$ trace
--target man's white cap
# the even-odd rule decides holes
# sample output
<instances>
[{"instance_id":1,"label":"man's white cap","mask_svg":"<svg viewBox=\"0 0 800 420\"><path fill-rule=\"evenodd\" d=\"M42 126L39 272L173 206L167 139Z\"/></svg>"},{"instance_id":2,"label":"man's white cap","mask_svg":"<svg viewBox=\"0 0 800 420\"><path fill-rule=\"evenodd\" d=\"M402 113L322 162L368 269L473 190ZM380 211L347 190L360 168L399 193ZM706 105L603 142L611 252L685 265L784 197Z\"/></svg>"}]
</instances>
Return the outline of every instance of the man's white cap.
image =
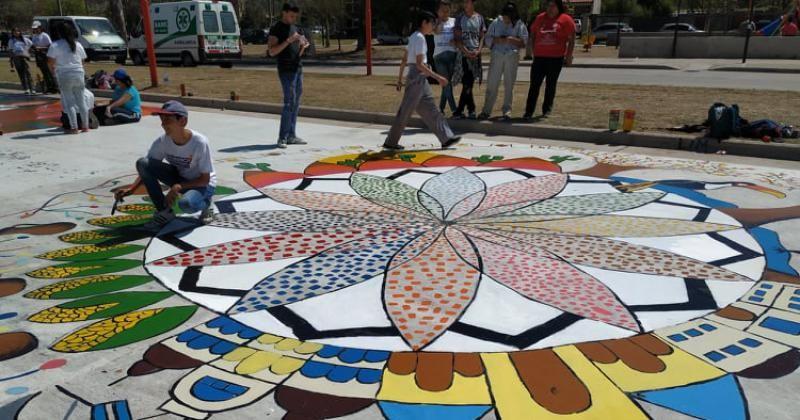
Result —
<instances>
[{"instance_id":1,"label":"man's white cap","mask_svg":"<svg viewBox=\"0 0 800 420\"><path fill-rule=\"evenodd\" d=\"M41 27L41 23L38 21L34 21L32 25L32 29L37 29Z\"/></svg>"}]
</instances>

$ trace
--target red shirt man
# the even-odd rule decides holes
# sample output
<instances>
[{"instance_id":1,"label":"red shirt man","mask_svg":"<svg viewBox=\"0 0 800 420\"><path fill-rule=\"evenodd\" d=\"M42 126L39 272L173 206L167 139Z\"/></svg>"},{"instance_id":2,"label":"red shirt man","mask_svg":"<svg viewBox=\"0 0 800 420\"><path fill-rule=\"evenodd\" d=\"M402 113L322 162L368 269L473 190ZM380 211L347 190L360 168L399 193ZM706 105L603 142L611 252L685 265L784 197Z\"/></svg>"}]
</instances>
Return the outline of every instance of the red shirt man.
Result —
<instances>
[{"instance_id":1,"label":"red shirt man","mask_svg":"<svg viewBox=\"0 0 800 420\"><path fill-rule=\"evenodd\" d=\"M535 36L533 49L534 57L548 57L552 58L565 57L568 53L567 48L568 42L575 37L576 27L573 18L564 12L555 18L549 17L546 12L539 14L530 27L530 33L532 37Z\"/></svg>"}]
</instances>

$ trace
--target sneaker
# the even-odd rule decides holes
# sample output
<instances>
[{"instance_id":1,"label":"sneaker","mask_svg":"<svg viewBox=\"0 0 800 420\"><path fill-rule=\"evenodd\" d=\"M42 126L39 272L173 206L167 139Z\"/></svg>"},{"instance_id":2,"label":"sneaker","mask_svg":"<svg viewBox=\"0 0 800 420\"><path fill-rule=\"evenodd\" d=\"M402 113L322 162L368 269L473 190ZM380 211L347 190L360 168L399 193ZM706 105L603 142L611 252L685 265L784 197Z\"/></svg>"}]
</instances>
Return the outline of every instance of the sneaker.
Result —
<instances>
[{"instance_id":1,"label":"sneaker","mask_svg":"<svg viewBox=\"0 0 800 420\"><path fill-rule=\"evenodd\" d=\"M510 112L503 113L501 120L506 121L506 122L511 120L512 118Z\"/></svg>"},{"instance_id":2,"label":"sneaker","mask_svg":"<svg viewBox=\"0 0 800 420\"><path fill-rule=\"evenodd\" d=\"M390 150L399 151L404 150L404 147L398 144L399 145L387 145L385 144L381 146L386 150Z\"/></svg>"},{"instance_id":3,"label":"sneaker","mask_svg":"<svg viewBox=\"0 0 800 420\"><path fill-rule=\"evenodd\" d=\"M202 211L200 217L200 221L205 225L209 225L212 221L213 223L214 215L213 205L212 205Z\"/></svg>"},{"instance_id":4,"label":"sneaker","mask_svg":"<svg viewBox=\"0 0 800 420\"><path fill-rule=\"evenodd\" d=\"M454 136L449 139L444 143L442 145L442 149L446 149L450 147L455 145L460 142L461 138L460 136Z\"/></svg>"},{"instance_id":5,"label":"sneaker","mask_svg":"<svg viewBox=\"0 0 800 420\"><path fill-rule=\"evenodd\" d=\"M528 113L527 113L523 115L523 120L527 121L525 122L529 122L533 119L533 115Z\"/></svg>"},{"instance_id":6,"label":"sneaker","mask_svg":"<svg viewBox=\"0 0 800 420\"><path fill-rule=\"evenodd\" d=\"M453 119L460 120L465 118L465 115L461 112L454 112L451 118Z\"/></svg>"},{"instance_id":7,"label":"sneaker","mask_svg":"<svg viewBox=\"0 0 800 420\"><path fill-rule=\"evenodd\" d=\"M175 216L171 209L166 209L155 213L152 220L146 223L142 227L145 229L155 231L159 230L173 220Z\"/></svg>"},{"instance_id":8,"label":"sneaker","mask_svg":"<svg viewBox=\"0 0 800 420\"><path fill-rule=\"evenodd\" d=\"M482 112L477 116L478 121L479 120L488 120L490 117L490 115L486 113Z\"/></svg>"},{"instance_id":9,"label":"sneaker","mask_svg":"<svg viewBox=\"0 0 800 420\"><path fill-rule=\"evenodd\" d=\"M468 118L471 120L476 120L477 118L476 113L474 112L469 112Z\"/></svg>"},{"instance_id":10,"label":"sneaker","mask_svg":"<svg viewBox=\"0 0 800 420\"><path fill-rule=\"evenodd\" d=\"M287 140L287 144L292 145L304 145L308 143L302 139L298 137L293 137Z\"/></svg>"},{"instance_id":11,"label":"sneaker","mask_svg":"<svg viewBox=\"0 0 800 420\"><path fill-rule=\"evenodd\" d=\"M546 119L549 118L550 114L550 111L546 111L548 112L544 112L541 116L542 119Z\"/></svg>"},{"instance_id":12,"label":"sneaker","mask_svg":"<svg viewBox=\"0 0 800 420\"><path fill-rule=\"evenodd\" d=\"M277 147L283 149L287 148L287 140L283 139L279 139L277 142Z\"/></svg>"}]
</instances>

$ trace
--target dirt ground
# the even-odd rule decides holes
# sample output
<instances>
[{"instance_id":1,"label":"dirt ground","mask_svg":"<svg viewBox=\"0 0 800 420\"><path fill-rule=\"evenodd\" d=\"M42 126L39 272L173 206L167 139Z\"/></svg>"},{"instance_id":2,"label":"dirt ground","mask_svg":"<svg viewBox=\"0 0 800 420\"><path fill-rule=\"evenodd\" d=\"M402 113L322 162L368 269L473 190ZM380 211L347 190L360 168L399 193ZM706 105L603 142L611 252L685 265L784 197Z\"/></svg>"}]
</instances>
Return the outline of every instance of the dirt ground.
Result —
<instances>
[{"instance_id":1,"label":"dirt ground","mask_svg":"<svg viewBox=\"0 0 800 420\"><path fill-rule=\"evenodd\" d=\"M637 117L636 129L643 131L663 131L670 127L686 124L700 124L705 120L708 108L713 102L736 103L740 105L744 117L753 120L765 118L800 126L800 94L793 94L797 98L777 100L750 90L735 90L624 85L560 83L553 115L543 123L550 125L597 128L607 128L609 109L635 109ZM180 83L186 84L188 92L198 97L229 98L233 89L242 100L280 103L283 95L275 71L258 71L239 68L227 69L209 66L196 68L160 67L159 72L162 81L158 88L144 88L142 91L180 95ZM303 105L391 113L395 113L402 96L395 89L393 77L319 74L306 72L302 101ZM514 94L513 116L522 116L529 83L517 83ZM147 67L127 67L138 86L147 85L149 79ZM101 68L110 71L116 67L113 63L91 63L86 66L88 75ZM6 71L0 73L0 81L18 83L17 74ZM484 101L485 86L475 86L476 103L481 107ZM499 115L502 97L497 102L493 115ZM437 96L441 89L434 85ZM456 95L461 91L458 85Z\"/></svg>"}]
</instances>

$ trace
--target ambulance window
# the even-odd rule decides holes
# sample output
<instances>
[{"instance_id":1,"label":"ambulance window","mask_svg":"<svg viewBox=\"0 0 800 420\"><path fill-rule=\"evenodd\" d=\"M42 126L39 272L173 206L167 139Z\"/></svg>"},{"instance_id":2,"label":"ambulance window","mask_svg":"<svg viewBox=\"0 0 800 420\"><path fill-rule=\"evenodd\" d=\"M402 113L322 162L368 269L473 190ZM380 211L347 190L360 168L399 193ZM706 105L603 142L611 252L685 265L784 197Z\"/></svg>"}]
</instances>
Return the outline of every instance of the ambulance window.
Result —
<instances>
[{"instance_id":1,"label":"ambulance window","mask_svg":"<svg viewBox=\"0 0 800 420\"><path fill-rule=\"evenodd\" d=\"M222 29L224 33L236 33L236 24L234 16L232 12L226 11L222 11L220 15L222 25Z\"/></svg>"},{"instance_id":2,"label":"ambulance window","mask_svg":"<svg viewBox=\"0 0 800 420\"><path fill-rule=\"evenodd\" d=\"M203 11L202 15L204 24L204 31L207 33L219 33L219 24L217 18L217 13L214 11Z\"/></svg>"}]
</instances>

